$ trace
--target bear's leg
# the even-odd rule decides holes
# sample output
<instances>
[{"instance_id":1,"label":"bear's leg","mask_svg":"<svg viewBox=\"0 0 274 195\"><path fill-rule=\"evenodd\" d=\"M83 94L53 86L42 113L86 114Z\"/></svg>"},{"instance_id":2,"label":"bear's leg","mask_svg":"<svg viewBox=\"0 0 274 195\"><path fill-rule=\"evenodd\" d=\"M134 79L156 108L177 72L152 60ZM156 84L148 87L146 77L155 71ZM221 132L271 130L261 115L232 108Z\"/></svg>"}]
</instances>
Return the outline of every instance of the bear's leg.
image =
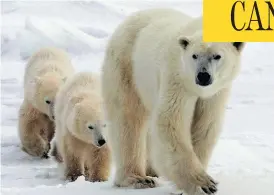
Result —
<instances>
[{"instance_id":1,"label":"bear's leg","mask_svg":"<svg viewBox=\"0 0 274 195\"><path fill-rule=\"evenodd\" d=\"M55 139L52 143L51 157L52 155L58 163L59 161L59 163L63 162L63 160L59 150L57 146L56 140Z\"/></svg>"},{"instance_id":2,"label":"bear's leg","mask_svg":"<svg viewBox=\"0 0 274 195\"><path fill-rule=\"evenodd\" d=\"M147 162L146 173L147 176L154 177L158 177L158 175L151 165L150 162Z\"/></svg>"},{"instance_id":3,"label":"bear's leg","mask_svg":"<svg viewBox=\"0 0 274 195\"><path fill-rule=\"evenodd\" d=\"M65 141L63 143L61 147L62 147L63 151L62 155L65 169L65 176L66 180L73 182L74 181L80 176L82 175L84 166L83 167L82 155L83 151L81 151L73 150L74 146L73 144L72 146L73 141L71 140L69 140L71 136L67 136L69 135L65 136L64 137Z\"/></svg>"},{"instance_id":4,"label":"bear's leg","mask_svg":"<svg viewBox=\"0 0 274 195\"><path fill-rule=\"evenodd\" d=\"M97 149L91 148L85 155L86 159L85 166L85 174L86 180L93 182L96 182L107 181L109 176L111 165L109 153L104 149L106 148ZM95 146L90 146L93 147Z\"/></svg>"},{"instance_id":5,"label":"bear's leg","mask_svg":"<svg viewBox=\"0 0 274 195\"><path fill-rule=\"evenodd\" d=\"M78 158L76 158L73 154L69 154L65 153L64 156L65 175L66 180L73 182L74 181L80 176L82 175L82 170L81 165Z\"/></svg>"},{"instance_id":6,"label":"bear's leg","mask_svg":"<svg viewBox=\"0 0 274 195\"><path fill-rule=\"evenodd\" d=\"M149 131L148 129L147 134L148 132L147 137L146 154L147 158L146 167L146 175L149 176L154 177L158 177L158 175L155 170L152 166L151 157L151 131L148 127Z\"/></svg>"},{"instance_id":7,"label":"bear's leg","mask_svg":"<svg viewBox=\"0 0 274 195\"><path fill-rule=\"evenodd\" d=\"M46 140L50 143L54 136L55 131L55 127L54 122L47 118L47 123L46 127L47 125L47 128L46 137L47 135Z\"/></svg>"},{"instance_id":8,"label":"bear's leg","mask_svg":"<svg viewBox=\"0 0 274 195\"><path fill-rule=\"evenodd\" d=\"M105 89L110 87L113 92L110 94L106 91L104 96L106 104L108 119L110 123L108 139L116 170L115 181L115 185L121 187L127 187L132 186L135 188L151 188L156 186L156 183L153 178L146 176L145 167L146 169L146 129L144 128L144 124L147 117L147 113L136 91L134 86L130 80L126 80L120 84L113 84L117 78L113 78L109 86L103 87L104 91L109 89Z\"/></svg>"},{"instance_id":9,"label":"bear's leg","mask_svg":"<svg viewBox=\"0 0 274 195\"><path fill-rule=\"evenodd\" d=\"M41 114L29 104L26 104L24 101L20 108L19 115L19 133L22 145L22 150L31 155L44 158L48 158L48 153L50 149L50 144L45 141L41 135L41 133L42 135L44 130L41 121L42 114Z\"/></svg>"},{"instance_id":10,"label":"bear's leg","mask_svg":"<svg viewBox=\"0 0 274 195\"><path fill-rule=\"evenodd\" d=\"M63 139L61 135L60 135L62 131L62 124L59 118L60 117L57 117L54 122L54 137L52 141L51 140L52 146L51 154L54 158L55 156L55 160L60 163L64 161L63 160L61 153L60 147L62 147L62 143L64 139Z\"/></svg>"},{"instance_id":11,"label":"bear's leg","mask_svg":"<svg viewBox=\"0 0 274 195\"><path fill-rule=\"evenodd\" d=\"M219 136L220 131L222 127L225 112L225 108L227 100L229 95L229 89L225 89L216 95L212 97L205 100L199 99L196 104L195 112L192 125L192 141L194 150L200 161L203 165L205 169L207 168L213 149L216 143Z\"/></svg>"},{"instance_id":12,"label":"bear's leg","mask_svg":"<svg viewBox=\"0 0 274 195\"><path fill-rule=\"evenodd\" d=\"M156 119L155 128L153 128L154 136L153 143L154 141L152 154L157 153L157 159L152 159L157 167L157 170L161 170L165 176L175 183L178 188L189 194L197 194L201 189L205 192L209 194L213 193L217 191L216 183L206 172L203 167L194 151L191 138L191 124L197 98L190 96L183 90L183 86L180 85L180 81L174 83L175 77L166 82L167 86L163 86L160 96L161 96L161 101L158 105L155 114Z\"/></svg>"}]
</instances>

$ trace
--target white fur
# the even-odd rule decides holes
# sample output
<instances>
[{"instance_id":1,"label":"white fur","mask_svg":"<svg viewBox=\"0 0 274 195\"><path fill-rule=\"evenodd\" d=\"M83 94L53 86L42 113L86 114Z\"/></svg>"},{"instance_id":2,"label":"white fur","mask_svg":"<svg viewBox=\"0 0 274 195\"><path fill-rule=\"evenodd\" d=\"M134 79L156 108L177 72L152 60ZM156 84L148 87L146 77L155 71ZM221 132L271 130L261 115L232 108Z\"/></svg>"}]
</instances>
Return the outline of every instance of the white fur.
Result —
<instances>
[{"instance_id":1,"label":"white fur","mask_svg":"<svg viewBox=\"0 0 274 195\"><path fill-rule=\"evenodd\" d=\"M52 118L55 96L61 84L63 84L69 76L70 76L74 73L74 69L71 63L71 61L67 53L61 49L55 48L43 48L38 51L32 55L27 64L24 76L24 96L26 101L31 102L33 106L41 112L46 114ZM53 102L49 105L45 103L46 100Z\"/></svg>"},{"instance_id":2,"label":"white fur","mask_svg":"<svg viewBox=\"0 0 274 195\"><path fill-rule=\"evenodd\" d=\"M56 98L55 115L57 115L56 120L56 127L58 131L56 135L58 140L59 133L61 132L61 136L68 130L79 139L84 141L88 143L94 143L103 137L101 131L105 123L102 110L100 108L103 106L101 97L100 96L100 81L98 75L93 73L85 72L76 73L76 74L68 80L65 85L61 88L57 94ZM88 128L88 127L90 124L97 128L93 131ZM94 139L96 136L97 140Z\"/></svg>"},{"instance_id":3,"label":"white fur","mask_svg":"<svg viewBox=\"0 0 274 195\"><path fill-rule=\"evenodd\" d=\"M66 79L74 73L74 70L69 57L64 50L56 48L42 48L33 54L28 61L25 71L24 78L24 99L20 107L19 112L18 130L20 139L22 143L22 149L29 154L33 156L39 156L44 158L48 157L49 144L54 134L54 118L53 112L55 96L60 86L62 86Z\"/></svg>"},{"instance_id":4,"label":"white fur","mask_svg":"<svg viewBox=\"0 0 274 195\"><path fill-rule=\"evenodd\" d=\"M169 9L152 9L138 12L130 17L117 28L109 42L103 67L103 94L106 104L107 113L110 125L109 132L109 141L117 168L115 183L119 186L133 186L137 188L155 187L150 177L144 175L146 161L146 147L150 156L148 163L152 162L152 167L161 175L174 182L180 188L191 194L200 193L199 187L207 190L216 188L214 181L205 171L212 151L217 140L222 124L226 103L232 82L238 73L241 47L237 50L231 43L202 43L202 18L194 19L179 12ZM199 65L204 58L212 57L213 53L221 55L221 59L207 64L209 72L213 79L213 83L205 87L198 86L195 81ZM189 43L185 49L179 42L185 38ZM192 56L195 52L202 56L199 60L193 60ZM151 136L146 146L148 128Z\"/></svg>"},{"instance_id":5,"label":"white fur","mask_svg":"<svg viewBox=\"0 0 274 195\"><path fill-rule=\"evenodd\" d=\"M101 87L100 80L97 74L86 72L80 72L71 77L58 92L56 98L56 103L54 112L56 117L56 129L54 146L54 156L60 161L64 161L65 169L65 174L67 179L74 180L74 177L84 174L84 166L87 166L91 174L88 176L90 180L98 179L99 180L105 180L107 179L110 167L109 153L107 145L108 144L100 145L100 141L105 140L103 136L103 130L105 127L105 118L103 112L103 101L101 95Z\"/></svg>"}]
</instances>

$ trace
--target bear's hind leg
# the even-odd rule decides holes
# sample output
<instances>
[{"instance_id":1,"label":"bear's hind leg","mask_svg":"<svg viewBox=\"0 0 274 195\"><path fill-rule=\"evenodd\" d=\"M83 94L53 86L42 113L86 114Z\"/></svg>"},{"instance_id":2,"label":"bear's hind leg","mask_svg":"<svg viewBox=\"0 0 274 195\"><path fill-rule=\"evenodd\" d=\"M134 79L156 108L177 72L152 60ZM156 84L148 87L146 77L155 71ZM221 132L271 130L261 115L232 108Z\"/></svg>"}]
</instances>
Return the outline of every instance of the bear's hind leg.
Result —
<instances>
[{"instance_id":1,"label":"bear's hind leg","mask_svg":"<svg viewBox=\"0 0 274 195\"><path fill-rule=\"evenodd\" d=\"M21 142L22 146L22 150L32 156L46 158L48 158L48 153L50 149L50 144L45 141L41 135L44 130L43 129L43 125L41 122L41 118L42 114L30 105L25 102L24 101L20 108L19 115L19 123L18 127L19 135Z\"/></svg>"},{"instance_id":2,"label":"bear's hind leg","mask_svg":"<svg viewBox=\"0 0 274 195\"><path fill-rule=\"evenodd\" d=\"M150 162L147 162L146 173L147 176L154 177L158 177L158 175L155 170L154 170L150 164Z\"/></svg>"},{"instance_id":3,"label":"bear's hind leg","mask_svg":"<svg viewBox=\"0 0 274 195\"><path fill-rule=\"evenodd\" d=\"M146 130L144 126L146 114L144 107L140 101L138 96L134 94L129 94L124 100L122 104L122 109L119 118L116 115L111 122L112 124L111 137L116 140L112 140L116 143L112 145L116 164L116 185L123 187L132 186L135 188L150 188L155 187L156 183L152 178L146 176L146 150L145 146L146 138Z\"/></svg>"},{"instance_id":4,"label":"bear's hind leg","mask_svg":"<svg viewBox=\"0 0 274 195\"><path fill-rule=\"evenodd\" d=\"M151 140L152 136L151 134L151 130L148 126L147 137L146 154L147 158L146 165L146 175L152 177L158 177L158 175L155 170L152 166L151 157ZM149 121L148 124L150 123Z\"/></svg>"},{"instance_id":5,"label":"bear's hind leg","mask_svg":"<svg viewBox=\"0 0 274 195\"><path fill-rule=\"evenodd\" d=\"M156 183L153 178L146 176L146 136L146 130L144 127L147 114L145 108L135 90L135 88L129 80L125 81L120 84L113 84L117 78L113 78L110 83L105 83L103 89L105 93L104 97L106 105L108 120L110 123L108 139L116 169L115 184L120 187L127 187L132 186L135 188L152 188L156 186ZM112 92L106 91L108 90L112 90ZM103 76L103 78L107 76Z\"/></svg>"}]
</instances>

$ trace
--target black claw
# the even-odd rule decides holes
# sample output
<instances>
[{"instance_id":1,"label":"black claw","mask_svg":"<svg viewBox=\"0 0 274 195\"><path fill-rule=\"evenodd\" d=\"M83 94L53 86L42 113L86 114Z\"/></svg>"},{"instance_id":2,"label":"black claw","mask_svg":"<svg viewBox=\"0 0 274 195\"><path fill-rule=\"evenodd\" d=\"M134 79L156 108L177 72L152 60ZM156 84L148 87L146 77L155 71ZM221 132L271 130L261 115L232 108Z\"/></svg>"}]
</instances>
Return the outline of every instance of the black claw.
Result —
<instances>
[{"instance_id":1,"label":"black claw","mask_svg":"<svg viewBox=\"0 0 274 195\"><path fill-rule=\"evenodd\" d=\"M42 156L42 158L48 159L49 157L47 152L44 152Z\"/></svg>"},{"instance_id":2,"label":"black claw","mask_svg":"<svg viewBox=\"0 0 274 195\"><path fill-rule=\"evenodd\" d=\"M146 184L147 183L151 183L151 181L147 179L145 179Z\"/></svg>"},{"instance_id":3,"label":"black claw","mask_svg":"<svg viewBox=\"0 0 274 195\"><path fill-rule=\"evenodd\" d=\"M151 182L154 186L155 183L154 180L151 180Z\"/></svg>"},{"instance_id":4,"label":"black claw","mask_svg":"<svg viewBox=\"0 0 274 195\"><path fill-rule=\"evenodd\" d=\"M202 187L201 189L207 194L211 194L210 193L207 188Z\"/></svg>"},{"instance_id":5,"label":"black claw","mask_svg":"<svg viewBox=\"0 0 274 195\"><path fill-rule=\"evenodd\" d=\"M73 182L76 181L77 177L78 176L71 176L69 179L69 181Z\"/></svg>"},{"instance_id":6,"label":"black claw","mask_svg":"<svg viewBox=\"0 0 274 195\"><path fill-rule=\"evenodd\" d=\"M215 180L210 180L213 184L218 185L218 182L214 181Z\"/></svg>"},{"instance_id":7,"label":"black claw","mask_svg":"<svg viewBox=\"0 0 274 195\"><path fill-rule=\"evenodd\" d=\"M213 193L215 193L217 190L217 188L215 187L209 187L209 190Z\"/></svg>"}]
</instances>

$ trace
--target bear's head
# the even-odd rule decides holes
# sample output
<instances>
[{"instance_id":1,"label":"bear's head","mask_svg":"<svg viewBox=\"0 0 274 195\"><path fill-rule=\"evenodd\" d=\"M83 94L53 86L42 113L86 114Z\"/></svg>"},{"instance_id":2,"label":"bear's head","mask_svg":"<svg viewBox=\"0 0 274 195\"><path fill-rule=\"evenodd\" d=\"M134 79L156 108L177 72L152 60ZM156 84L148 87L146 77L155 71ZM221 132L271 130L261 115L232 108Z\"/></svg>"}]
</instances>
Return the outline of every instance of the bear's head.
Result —
<instances>
[{"instance_id":1,"label":"bear's head","mask_svg":"<svg viewBox=\"0 0 274 195\"><path fill-rule=\"evenodd\" d=\"M76 137L81 140L87 143L95 145L97 147L102 147L106 143L105 139L103 135L104 133L104 129L106 126L105 119L104 115L102 111L102 103L101 99L97 99L94 94L87 98L82 98L74 97L72 101L76 99L77 103L73 107L72 111L68 112L67 122L66 120L68 130Z\"/></svg>"},{"instance_id":2,"label":"bear's head","mask_svg":"<svg viewBox=\"0 0 274 195\"><path fill-rule=\"evenodd\" d=\"M181 75L184 79L185 87L188 90L192 92L200 97L205 98L211 96L215 94L222 89L229 86L239 73L240 67L240 60L242 51L244 47L245 43L241 42L210 43L203 42L202 37L202 31L191 36L183 36L179 38L179 41L181 53Z\"/></svg>"},{"instance_id":3,"label":"bear's head","mask_svg":"<svg viewBox=\"0 0 274 195\"><path fill-rule=\"evenodd\" d=\"M35 78L32 82L32 87L31 91L33 92L32 95L32 102L35 107L40 111L44 113L53 121L54 121L54 107L55 97L59 89L64 83L66 81L66 77L61 77L60 75L53 73L48 73L48 74L41 76L42 77L36 76Z\"/></svg>"}]
</instances>

